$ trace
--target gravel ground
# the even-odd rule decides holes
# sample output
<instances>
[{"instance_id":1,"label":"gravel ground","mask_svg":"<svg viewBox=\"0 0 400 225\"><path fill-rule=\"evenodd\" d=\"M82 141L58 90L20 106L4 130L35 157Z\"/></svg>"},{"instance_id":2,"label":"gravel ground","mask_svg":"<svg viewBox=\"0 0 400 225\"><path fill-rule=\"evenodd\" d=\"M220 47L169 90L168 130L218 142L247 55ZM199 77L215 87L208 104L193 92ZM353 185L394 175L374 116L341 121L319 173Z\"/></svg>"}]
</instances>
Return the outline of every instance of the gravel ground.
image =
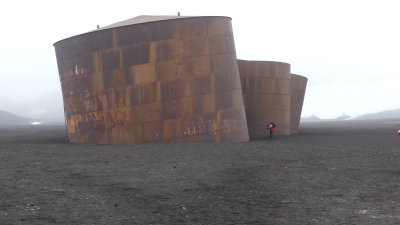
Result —
<instances>
[{"instance_id":1,"label":"gravel ground","mask_svg":"<svg viewBox=\"0 0 400 225\"><path fill-rule=\"evenodd\" d=\"M400 121L388 121L362 121L306 123L301 125L300 133L296 135L259 139L246 143L155 144L135 145L80 145L67 143L63 126L0 127L0 225L21 224L104 224L108 225L119 224L278 224L400 224L400 137L394 133L400 128Z\"/></svg>"}]
</instances>

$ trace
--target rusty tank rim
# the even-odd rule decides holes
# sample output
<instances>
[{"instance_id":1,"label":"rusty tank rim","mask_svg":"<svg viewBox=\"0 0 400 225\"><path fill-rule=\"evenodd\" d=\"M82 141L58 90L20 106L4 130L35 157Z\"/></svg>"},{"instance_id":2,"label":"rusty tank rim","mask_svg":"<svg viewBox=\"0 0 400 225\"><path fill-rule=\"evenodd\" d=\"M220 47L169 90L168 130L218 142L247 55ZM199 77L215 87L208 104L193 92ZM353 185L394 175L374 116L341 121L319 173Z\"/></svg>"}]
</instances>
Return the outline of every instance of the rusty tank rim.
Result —
<instances>
[{"instance_id":1,"label":"rusty tank rim","mask_svg":"<svg viewBox=\"0 0 400 225\"><path fill-rule=\"evenodd\" d=\"M232 18L227 16L181 16L181 18L180 19L178 15L176 18L172 18L159 20L153 21L143 22L132 24L123 25L107 28L102 29L98 29L87 32L69 37L64 39L62 39L54 43L53 46L55 46L59 43L69 39L81 36L88 34L99 32L109 31L110 30L123 27L133 26L152 23L157 23L165 21L178 20L183 20L197 18L226 18L232 20ZM110 25L106 25L108 26L112 25L111 23Z\"/></svg>"},{"instance_id":2,"label":"rusty tank rim","mask_svg":"<svg viewBox=\"0 0 400 225\"><path fill-rule=\"evenodd\" d=\"M291 64L286 62L276 61L259 60L249 60L237 59L238 62L242 62L257 63L274 63L285 64L290 66Z\"/></svg>"},{"instance_id":3,"label":"rusty tank rim","mask_svg":"<svg viewBox=\"0 0 400 225\"><path fill-rule=\"evenodd\" d=\"M298 74L292 73L291 72L291 76L297 76L303 79L308 80L308 78L304 76Z\"/></svg>"}]
</instances>

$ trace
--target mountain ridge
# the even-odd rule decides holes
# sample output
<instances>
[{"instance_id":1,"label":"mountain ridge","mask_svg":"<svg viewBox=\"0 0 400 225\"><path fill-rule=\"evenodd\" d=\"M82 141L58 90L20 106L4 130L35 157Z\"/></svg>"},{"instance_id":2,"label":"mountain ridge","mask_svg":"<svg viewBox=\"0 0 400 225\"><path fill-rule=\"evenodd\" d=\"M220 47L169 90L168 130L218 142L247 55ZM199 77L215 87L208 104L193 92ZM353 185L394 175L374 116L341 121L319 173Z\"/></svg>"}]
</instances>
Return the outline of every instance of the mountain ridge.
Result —
<instances>
[{"instance_id":1,"label":"mountain ridge","mask_svg":"<svg viewBox=\"0 0 400 225\"><path fill-rule=\"evenodd\" d=\"M352 118L349 116L345 114L336 118L330 119L322 119L315 115L313 115L309 117L303 117L301 118L301 122L311 122L330 121L334 121L355 120L367 120L388 119L400 119L400 109L396 109L394 110L387 110L379 112L371 113L369 113Z\"/></svg>"},{"instance_id":2,"label":"mountain ridge","mask_svg":"<svg viewBox=\"0 0 400 225\"><path fill-rule=\"evenodd\" d=\"M32 120L31 119L18 116L14 114L1 110L0 111L0 125L17 125L30 124L28 123Z\"/></svg>"}]
</instances>

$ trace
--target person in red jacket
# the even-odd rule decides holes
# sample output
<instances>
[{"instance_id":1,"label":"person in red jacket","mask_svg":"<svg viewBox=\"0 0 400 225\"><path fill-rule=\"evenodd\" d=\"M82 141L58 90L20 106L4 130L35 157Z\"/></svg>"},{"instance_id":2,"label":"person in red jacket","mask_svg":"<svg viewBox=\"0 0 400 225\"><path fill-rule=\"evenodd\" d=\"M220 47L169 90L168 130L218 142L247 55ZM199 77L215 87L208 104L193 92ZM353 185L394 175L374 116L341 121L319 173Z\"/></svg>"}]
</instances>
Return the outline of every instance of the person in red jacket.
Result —
<instances>
[{"instance_id":1,"label":"person in red jacket","mask_svg":"<svg viewBox=\"0 0 400 225\"><path fill-rule=\"evenodd\" d=\"M275 123L271 122L267 122L266 125L268 131L269 131L270 137L271 139L274 131L275 131L276 127Z\"/></svg>"},{"instance_id":2,"label":"person in red jacket","mask_svg":"<svg viewBox=\"0 0 400 225\"><path fill-rule=\"evenodd\" d=\"M397 136L398 134L400 137L400 128L397 132Z\"/></svg>"}]
</instances>

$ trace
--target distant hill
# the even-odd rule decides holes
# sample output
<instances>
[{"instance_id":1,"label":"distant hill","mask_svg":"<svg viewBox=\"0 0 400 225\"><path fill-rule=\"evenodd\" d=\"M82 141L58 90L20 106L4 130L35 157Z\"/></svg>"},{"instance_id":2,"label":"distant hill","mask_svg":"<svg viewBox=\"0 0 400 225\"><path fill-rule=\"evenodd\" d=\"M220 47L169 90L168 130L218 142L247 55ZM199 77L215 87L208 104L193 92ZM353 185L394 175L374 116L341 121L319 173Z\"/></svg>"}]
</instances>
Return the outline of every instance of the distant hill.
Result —
<instances>
[{"instance_id":1,"label":"distant hill","mask_svg":"<svg viewBox=\"0 0 400 225\"><path fill-rule=\"evenodd\" d=\"M45 95L28 100L20 102L16 102L4 96L0 96L0 109L19 116L22 117L33 118L38 121L45 122L59 122L63 123L64 121L63 103L61 93L50 93Z\"/></svg>"},{"instance_id":2,"label":"distant hill","mask_svg":"<svg viewBox=\"0 0 400 225\"><path fill-rule=\"evenodd\" d=\"M11 113L9 113L5 111L0 110L0 125L17 125L28 124L30 121L30 119L26 118L20 117Z\"/></svg>"},{"instance_id":3,"label":"distant hill","mask_svg":"<svg viewBox=\"0 0 400 225\"><path fill-rule=\"evenodd\" d=\"M305 122L314 122L331 121L340 121L347 120L351 119L351 117L345 114L342 115L336 118L332 119L322 119L314 115L313 115L309 117L302 117L300 121L300 122L304 123Z\"/></svg>"},{"instance_id":4,"label":"distant hill","mask_svg":"<svg viewBox=\"0 0 400 225\"><path fill-rule=\"evenodd\" d=\"M64 115L63 102L61 94L52 93L50 94L44 95L28 101L23 102L24 107L26 110L26 114L21 114L24 116L37 119L38 121L47 122L60 122L64 123Z\"/></svg>"},{"instance_id":5,"label":"distant hill","mask_svg":"<svg viewBox=\"0 0 400 225\"><path fill-rule=\"evenodd\" d=\"M323 119L321 119L318 117L314 115L313 115L309 117L302 117L300 120L301 123L306 122L318 122L322 120Z\"/></svg>"},{"instance_id":6,"label":"distant hill","mask_svg":"<svg viewBox=\"0 0 400 225\"><path fill-rule=\"evenodd\" d=\"M354 120L369 120L390 119L400 119L400 109L396 109L398 110L389 110L375 113L371 113L352 118L350 116L343 114L343 115L333 119L322 119L314 115L309 117L303 117L300 122L314 122L333 121Z\"/></svg>"},{"instance_id":7,"label":"distant hill","mask_svg":"<svg viewBox=\"0 0 400 225\"><path fill-rule=\"evenodd\" d=\"M398 110L391 110L380 112L367 114L354 118L354 120L364 120L381 119L395 119L399 118L400 120L400 109L396 109Z\"/></svg>"},{"instance_id":8,"label":"distant hill","mask_svg":"<svg viewBox=\"0 0 400 225\"><path fill-rule=\"evenodd\" d=\"M345 114L343 114L343 115L338 117L332 120L338 121L343 120L347 120L351 119L351 116L349 116Z\"/></svg>"},{"instance_id":9,"label":"distant hill","mask_svg":"<svg viewBox=\"0 0 400 225\"><path fill-rule=\"evenodd\" d=\"M10 113L19 115L19 111L21 111L17 108L19 108L15 101L14 101L6 96L4 96L0 95L0 109L2 110Z\"/></svg>"}]
</instances>

